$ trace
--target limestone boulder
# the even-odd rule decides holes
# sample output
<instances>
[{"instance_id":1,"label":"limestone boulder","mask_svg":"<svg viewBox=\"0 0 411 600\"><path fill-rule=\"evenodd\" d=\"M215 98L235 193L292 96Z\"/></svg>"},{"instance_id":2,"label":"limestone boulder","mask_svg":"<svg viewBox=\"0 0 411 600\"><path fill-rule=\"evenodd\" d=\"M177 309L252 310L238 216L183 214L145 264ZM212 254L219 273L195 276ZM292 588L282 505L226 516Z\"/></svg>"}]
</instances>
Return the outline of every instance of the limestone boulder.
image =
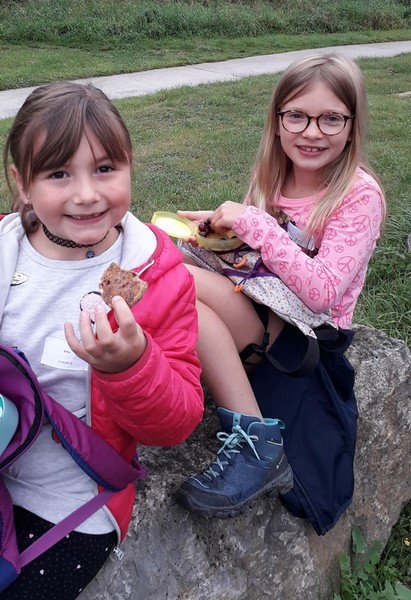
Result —
<instances>
[{"instance_id":1,"label":"limestone boulder","mask_svg":"<svg viewBox=\"0 0 411 600\"><path fill-rule=\"evenodd\" d=\"M352 505L329 534L320 538L306 521L291 516L276 499L265 499L237 518L225 520L205 520L189 514L174 502L174 491L188 475L209 463L218 447L215 437L218 425L211 403L207 405L205 419L188 441L175 448L142 448L141 458L149 468L149 478L139 491L129 532L121 547L124 554L120 559L113 555L97 577L80 596L82 600L248 600L255 598L262 600L329 600L338 587L340 554L350 550L352 526L359 526L369 544L378 538L384 545L403 507L411 498L411 354L405 344L371 328L357 326L355 340L347 355L356 370L356 392L360 411L355 469L356 487Z\"/></svg>"}]
</instances>

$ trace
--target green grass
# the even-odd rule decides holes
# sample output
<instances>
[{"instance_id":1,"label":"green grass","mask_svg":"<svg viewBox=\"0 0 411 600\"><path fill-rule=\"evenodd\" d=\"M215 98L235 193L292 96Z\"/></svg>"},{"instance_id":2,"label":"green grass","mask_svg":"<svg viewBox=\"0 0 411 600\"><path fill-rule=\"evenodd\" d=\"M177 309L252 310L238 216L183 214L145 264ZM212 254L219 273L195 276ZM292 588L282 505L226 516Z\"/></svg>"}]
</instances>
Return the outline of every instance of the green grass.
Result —
<instances>
[{"instance_id":1,"label":"green grass","mask_svg":"<svg viewBox=\"0 0 411 600\"><path fill-rule=\"evenodd\" d=\"M297 0L292 11L287 0L249 2L211 1L205 2L121 0L90 0L86 3L81 0L27 0L23 2L4 2L0 8L0 35L5 39L13 38L27 42L49 42L61 45L102 45L106 47L121 47L133 45L139 39L189 38L199 36L232 38L287 31L292 34L319 32L350 31L354 22L357 29L399 29L411 20L406 2L399 0L374 0L367 2L324 0Z\"/></svg>"},{"instance_id":2,"label":"green grass","mask_svg":"<svg viewBox=\"0 0 411 600\"><path fill-rule=\"evenodd\" d=\"M411 38L411 13L408 0L368 0L360 3L354 0L298 0L291 4L286 0L235 2L224 0L183 1L95 0L84 2L80 0L27 0L0 2L0 56L2 67L0 74L0 90L46 83L58 79L68 79L137 71L294 50L346 44L404 40Z\"/></svg>"},{"instance_id":3,"label":"green grass","mask_svg":"<svg viewBox=\"0 0 411 600\"><path fill-rule=\"evenodd\" d=\"M163 40L167 38L191 39L200 36L206 38L235 38L286 32L293 34L348 32L352 30L392 30L411 26L411 16L408 2L404 0L371 0L360 2L356 0L296 0L291 7L289 0L263 0L247 2L213 1L105 0L27 0L23 2L4 2L0 8L0 36L5 40L27 43L34 42L44 42L56 45L79 47L123 48L133 46L138 39Z\"/></svg>"},{"instance_id":4,"label":"green grass","mask_svg":"<svg viewBox=\"0 0 411 600\"><path fill-rule=\"evenodd\" d=\"M6 42L0 38L0 59L2 67L0 71L0 90L31 86L61 79L72 79L142 71L159 68L220 61L236 58L313 48L352 44L385 42L411 39L411 28L391 31L352 31L348 33L338 33L297 35L275 34L253 37L244 37L230 40L219 38L215 39L197 38L183 40L170 38L158 42L145 40L135 44L131 49L116 49L74 48L48 45L44 43L34 43L29 46Z\"/></svg>"},{"instance_id":5,"label":"green grass","mask_svg":"<svg viewBox=\"0 0 411 600\"><path fill-rule=\"evenodd\" d=\"M352 558L344 552L340 559L341 581L340 593L333 596L333 600L411 600L411 590L398 580L403 576L394 556L381 560L381 545L377 540L369 547L367 547L359 527L354 527L352 531ZM409 538L402 538L401 543L404 548L408 548L403 542ZM407 553L408 565L410 557L409 550ZM409 582L409 573L407 580Z\"/></svg>"}]
</instances>

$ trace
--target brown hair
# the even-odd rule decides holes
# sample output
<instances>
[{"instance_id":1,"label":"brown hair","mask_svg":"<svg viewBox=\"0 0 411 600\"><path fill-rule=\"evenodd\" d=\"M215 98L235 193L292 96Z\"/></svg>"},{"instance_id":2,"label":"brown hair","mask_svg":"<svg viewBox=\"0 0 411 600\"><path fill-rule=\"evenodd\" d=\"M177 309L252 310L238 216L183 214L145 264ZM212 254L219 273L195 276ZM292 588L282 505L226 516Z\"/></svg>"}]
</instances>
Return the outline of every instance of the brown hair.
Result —
<instances>
[{"instance_id":1,"label":"brown hair","mask_svg":"<svg viewBox=\"0 0 411 600\"><path fill-rule=\"evenodd\" d=\"M18 112L7 138L4 153L4 165L7 183L14 197L12 209L20 212L25 230L34 230L38 225L34 213L15 194L9 171L9 161L10 157L22 180L23 189L27 191L31 182L41 171L57 168L69 161L77 149L83 137L89 130L96 136L111 160L115 163L125 163L132 164L132 144L128 130L119 112L106 95L99 89L90 84L80 84L72 82L57 82L36 88L28 97Z\"/></svg>"},{"instance_id":2,"label":"brown hair","mask_svg":"<svg viewBox=\"0 0 411 600\"><path fill-rule=\"evenodd\" d=\"M324 83L347 107L350 114L354 115L350 139L343 151L338 157L324 168L318 192L325 187L326 192L315 206L307 224L306 231L310 234L321 228L328 217L344 198L353 184L357 168L361 166L378 181L377 177L367 162L364 149L367 123L367 109L365 88L362 73L354 62L341 56L333 55L312 55L293 62L285 71L274 91L269 108L267 117L254 168L254 174L249 193L249 202L270 213L275 208L287 175L292 166L291 161L283 151L278 133L279 121L277 114L285 103L293 99L318 82Z\"/></svg>"}]
</instances>

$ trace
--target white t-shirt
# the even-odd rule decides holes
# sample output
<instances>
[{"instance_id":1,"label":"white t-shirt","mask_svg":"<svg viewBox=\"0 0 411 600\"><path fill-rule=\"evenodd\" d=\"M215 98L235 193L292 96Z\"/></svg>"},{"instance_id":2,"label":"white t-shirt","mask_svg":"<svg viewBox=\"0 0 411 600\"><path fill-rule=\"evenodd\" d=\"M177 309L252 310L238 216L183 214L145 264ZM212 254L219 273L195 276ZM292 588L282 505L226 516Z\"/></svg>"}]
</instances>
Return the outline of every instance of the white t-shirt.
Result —
<instances>
[{"instance_id":1,"label":"white t-shirt","mask_svg":"<svg viewBox=\"0 0 411 600\"><path fill-rule=\"evenodd\" d=\"M99 292L99 280L104 270L112 261L120 262L123 238L122 233L113 246L101 255L93 258L76 261L58 261L43 257L33 248L26 237L22 238L16 270L15 284L10 289L0 328L0 338L5 345L16 346L24 352L45 391L79 418L85 418L89 395L88 379L90 370L87 364L72 353L65 340L63 324L68 321L73 324L76 335L80 338L78 325L81 307L90 309L94 302L102 301ZM58 522L94 495L95 484L77 465L62 446L53 440L51 424L46 423L35 442L22 458L16 461L3 477L14 503L53 523ZM86 533L106 533L113 530L114 526L104 509L100 509L76 530Z\"/></svg>"}]
</instances>

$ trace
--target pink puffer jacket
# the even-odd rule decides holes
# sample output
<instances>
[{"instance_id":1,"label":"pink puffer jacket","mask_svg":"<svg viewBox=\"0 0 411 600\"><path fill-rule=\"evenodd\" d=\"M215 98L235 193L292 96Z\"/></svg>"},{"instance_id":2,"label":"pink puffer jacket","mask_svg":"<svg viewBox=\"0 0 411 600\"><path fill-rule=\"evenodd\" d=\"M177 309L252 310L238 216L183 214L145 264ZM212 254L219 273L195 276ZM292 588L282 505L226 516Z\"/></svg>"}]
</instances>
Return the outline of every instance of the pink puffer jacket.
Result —
<instances>
[{"instance_id":1,"label":"pink puffer jacket","mask_svg":"<svg viewBox=\"0 0 411 600\"><path fill-rule=\"evenodd\" d=\"M165 234L152 226L157 238L157 247L149 262L154 262L141 276L148 284L148 290L133 310L136 319L145 332L147 340L146 350L138 362L125 372L114 374L92 371L90 419L92 427L128 460L134 455L137 444L160 446L174 445L183 441L191 434L203 417L203 394L200 382L200 366L195 350L198 334L194 284L191 275L181 262L181 254ZM125 536L130 519L135 495L135 485L130 485L125 490L114 495L107 506L120 529L121 539ZM111 324L115 327L114 317L111 313Z\"/></svg>"}]
</instances>

